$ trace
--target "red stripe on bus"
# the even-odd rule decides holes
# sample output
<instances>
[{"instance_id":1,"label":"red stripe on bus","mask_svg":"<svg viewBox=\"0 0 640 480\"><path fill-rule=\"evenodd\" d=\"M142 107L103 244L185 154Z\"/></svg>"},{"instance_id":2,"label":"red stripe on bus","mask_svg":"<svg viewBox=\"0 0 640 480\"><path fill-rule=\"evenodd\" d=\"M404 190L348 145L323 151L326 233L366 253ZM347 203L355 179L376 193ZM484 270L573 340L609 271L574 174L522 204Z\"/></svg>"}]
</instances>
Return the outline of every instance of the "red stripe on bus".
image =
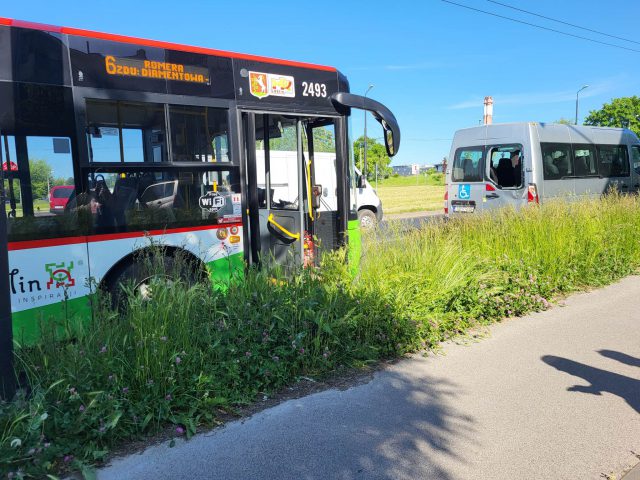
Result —
<instances>
[{"instance_id":1,"label":"red stripe on bus","mask_svg":"<svg viewBox=\"0 0 640 480\"><path fill-rule=\"evenodd\" d=\"M245 60L256 61L295 67L306 68L335 72L336 68L334 67L302 62L293 61L239 53L213 49L140 38L116 34L112 34L81 29L70 27L61 27L38 23L29 22L4 18L0 17L0 24L47 31L92 38L159 48L178 50L187 52L221 56Z\"/></svg>"},{"instance_id":2,"label":"red stripe on bus","mask_svg":"<svg viewBox=\"0 0 640 480\"><path fill-rule=\"evenodd\" d=\"M8 247L8 251L69 245L85 243L89 243L134 238L141 238L147 236L156 236L199 231L212 230L236 226L241 227L242 223L231 223L219 225L210 225L160 230L142 231L120 233L70 237L14 242L9 242Z\"/></svg>"}]
</instances>

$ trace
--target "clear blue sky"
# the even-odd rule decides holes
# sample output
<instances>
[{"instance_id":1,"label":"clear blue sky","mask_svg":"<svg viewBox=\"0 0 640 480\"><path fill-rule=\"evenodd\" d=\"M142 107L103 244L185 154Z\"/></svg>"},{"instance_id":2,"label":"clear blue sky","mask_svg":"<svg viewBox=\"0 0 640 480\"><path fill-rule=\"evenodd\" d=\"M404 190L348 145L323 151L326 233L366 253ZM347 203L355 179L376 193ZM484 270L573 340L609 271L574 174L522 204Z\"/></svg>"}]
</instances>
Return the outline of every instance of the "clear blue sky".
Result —
<instances>
[{"instance_id":1,"label":"clear blue sky","mask_svg":"<svg viewBox=\"0 0 640 480\"><path fill-rule=\"evenodd\" d=\"M335 66L348 76L352 91L363 94L369 84L375 85L369 95L386 104L397 116L403 135L401 149L393 164L434 163L449 153L450 141L456 129L477 125L482 116L483 96L494 96L494 122L531 121L555 121L562 117L572 120L575 114L575 92L585 83L591 86L580 94L580 118L615 97L640 94L640 44L611 38L522 13L485 0L453 0L458 3L551 28L638 50L623 50L543 30L465 9L438 0L406 1L384 1L294 2L289 0L232 2L193 0L143 2L114 0L108 2L66 1L3 1L0 16L109 32ZM639 42L638 25L640 4L637 0L499 0L508 5ZM353 118L355 137L363 132L362 114ZM372 119L369 136L382 137L382 131Z\"/></svg>"}]
</instances>

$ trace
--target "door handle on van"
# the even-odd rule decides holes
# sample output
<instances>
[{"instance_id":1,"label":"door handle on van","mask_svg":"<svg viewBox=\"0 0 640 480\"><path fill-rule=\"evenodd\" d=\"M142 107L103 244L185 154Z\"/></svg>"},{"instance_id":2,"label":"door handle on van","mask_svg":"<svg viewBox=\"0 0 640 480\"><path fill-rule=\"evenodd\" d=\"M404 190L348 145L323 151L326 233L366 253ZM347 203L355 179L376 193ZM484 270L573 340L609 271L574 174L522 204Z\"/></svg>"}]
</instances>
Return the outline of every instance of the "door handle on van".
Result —
<instances>
[{"instance_id":1,"label":"door handle on van","mask_svg":"<svg viewBox=\"0 0 640 480\"><path fill-rule=\"evenodd\" d=\"M500 198L500 195L499 195L495 193L488 193L487 195L486 193L486 198L489 199L493 199Z\"/></svg>"}]
</instances>

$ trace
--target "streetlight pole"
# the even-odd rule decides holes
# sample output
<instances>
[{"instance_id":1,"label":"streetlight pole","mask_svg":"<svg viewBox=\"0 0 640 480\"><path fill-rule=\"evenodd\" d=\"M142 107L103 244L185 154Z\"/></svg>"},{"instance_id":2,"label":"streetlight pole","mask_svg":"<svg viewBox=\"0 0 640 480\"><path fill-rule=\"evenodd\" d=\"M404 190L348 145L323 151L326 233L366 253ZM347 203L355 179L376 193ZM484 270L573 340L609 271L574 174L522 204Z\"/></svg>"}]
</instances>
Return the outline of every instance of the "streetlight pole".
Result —
<instances>
[{"instance_id":1,"label":"streetlight pole","mask_svg":"<svg viewBox=\"0 0 640 480\"><path fill-rule=\"evenodd\" d=\"M573 124L577 125L578 119L578 104L579 100L578 97L580 92L589 87L589 85L583 85L576 93L576 100L575 119L575 123Z\"/></svg>"},{"instance_id":2,"label":"streetlight pole","mask_svg":"<svg viewBox=\"0 0 640 480\"><path fill-rule=\"evenodd\" d=\"M364 110L364 145L363 168L363 174L366 180L367 176L367 112L368 111ZM365 99L368 93L375 85L372 84L370 84L364 95Z\"/></svg>"}]
</instances>

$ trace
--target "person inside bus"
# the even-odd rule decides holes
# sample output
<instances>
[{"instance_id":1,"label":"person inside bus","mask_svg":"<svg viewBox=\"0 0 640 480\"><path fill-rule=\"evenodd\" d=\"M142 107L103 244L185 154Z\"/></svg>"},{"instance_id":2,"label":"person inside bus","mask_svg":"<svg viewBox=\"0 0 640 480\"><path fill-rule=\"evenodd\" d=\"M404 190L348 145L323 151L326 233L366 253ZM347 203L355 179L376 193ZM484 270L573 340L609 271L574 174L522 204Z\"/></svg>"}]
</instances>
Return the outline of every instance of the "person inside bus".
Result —
<instances>
[{"instance_id":1,"label":"person inside bus","mask_svg":"<svg viewBox=\"0 0 640 480\"><path fill-rule=\"evenodd\" d=\"M498 180L498 184L503 188L518 187L521 185L521 181L522 171L520 157L520 151L518 150L512 152L509 158L503 156L499 161L498 166L496 169L496 175Z\"/></svg>"},{"instance_id":2,"label":"person inside bus","mask_svg":"<svg viewBox=\"0 0 640 480\"><path fill-rule=\"evenodd\" d=\"M569 164L569 160L565 152L561 151L557 151L557 155L554 162L559 172L561 177L571 174L571 169Z\"/></svg>"},{"instance_id":3,"label":"person inside bus","mask_svg":"<svg viewBox=\"0 0 640 480\"><path fill-rule=\"evenodd\" d=\"M512 152L510 160L511 160L512 170L512 187L520 187L522 182L522 164L520 152L521 151L517 150Z\"/></svg>"}]
</instances>

